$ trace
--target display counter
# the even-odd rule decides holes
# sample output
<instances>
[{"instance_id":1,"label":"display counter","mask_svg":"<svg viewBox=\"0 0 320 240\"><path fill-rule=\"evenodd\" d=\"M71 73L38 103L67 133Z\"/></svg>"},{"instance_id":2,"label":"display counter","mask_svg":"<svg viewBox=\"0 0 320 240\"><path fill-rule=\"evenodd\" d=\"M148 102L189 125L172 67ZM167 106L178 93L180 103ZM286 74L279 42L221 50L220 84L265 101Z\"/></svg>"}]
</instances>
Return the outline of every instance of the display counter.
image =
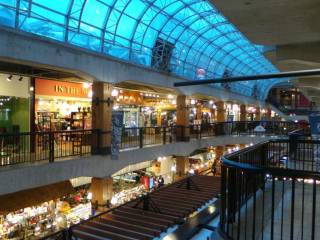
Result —
<instances>
[{"instance_id":1,"label":"display counter","mask_svg":"<svg viewBox=\"0 0 320 240\"><path fill-rule=\"evenodd\" d=\"M114 195L111 200L112 207L113 206L118 206L125 203L129 201L137 198L147 192L147 191L144 185L139 185L139 186L129 189L121 191L115 194Z\"/></svg>"}]
</instances>

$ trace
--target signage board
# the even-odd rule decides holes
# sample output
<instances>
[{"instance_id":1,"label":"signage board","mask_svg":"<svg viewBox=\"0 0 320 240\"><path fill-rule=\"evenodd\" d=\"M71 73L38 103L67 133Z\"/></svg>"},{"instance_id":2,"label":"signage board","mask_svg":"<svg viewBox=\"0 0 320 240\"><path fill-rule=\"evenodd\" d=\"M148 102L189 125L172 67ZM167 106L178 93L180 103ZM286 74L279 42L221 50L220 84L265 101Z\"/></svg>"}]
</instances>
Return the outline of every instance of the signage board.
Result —
<instances>
[{"instance_id":1,"label":"signage board","mask_svg":"<svg viewBox=\"0 0 320 240\"><path fill-rule=\"evenodd\" d=\"M314 135L320 135L320 115L315 115L315 114L313 115L309 115L309 121L311 130L311 134Z\"/></svg>"},{"instance_id":2,"label":"signage board","mask_svg":"<svg viewBox=\"0 0 320 240\"><path fill-rule=\"evenodd\" d=\"M50 80L37 78L35 81L35 94L37 95L54 96L66 97L81 98L89 98L89 97L91 90L91 86L89 85L87 86L82 83L69 82Z\"/></svg>"}]
</instances>

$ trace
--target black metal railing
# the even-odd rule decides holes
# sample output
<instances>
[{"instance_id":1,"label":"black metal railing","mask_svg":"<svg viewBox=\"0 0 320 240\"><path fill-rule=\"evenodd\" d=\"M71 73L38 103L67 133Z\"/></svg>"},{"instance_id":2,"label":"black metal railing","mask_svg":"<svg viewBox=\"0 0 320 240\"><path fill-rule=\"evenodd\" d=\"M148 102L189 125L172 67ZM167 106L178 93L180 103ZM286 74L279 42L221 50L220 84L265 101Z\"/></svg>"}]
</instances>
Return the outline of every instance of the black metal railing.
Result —
<instances>
[{"instance_id":1,"label":"black metal railing","mask_svg":"<svg viewBox=\"0 0 320 240\"><path fill-rule=\"evenodd\" d=\"M262 143L226 156L222 158L221 187L221 201L220 230L223 236L233 239L320 239L320 234L318 220L320 216L320 212L317 207L317 198L319 198L320 189L318 184L320 179L319 168L319 153L320 141L315 141L302 138L297 138L293 146L289 139L283 140L276 140ZM290 157L292 152L298 153L292 158Z\"/></svg>"},{"instance_id":2,"label":"black metal railing","mask_svg":"<svg viewBox=\"0 0 320 240\"><path fill-rule=\"evenodd\" d=\"M91 130L78 130L76 131L64 131L44 132L24 133L2 134L0 136L0 166L34 162L45 161L52 162L56 159L61 159L76 156L81 156L91 154L92 146L98 137L97 131Z\"/></svg>"},{"instance_id":3,"label":"black metal railing","mask_svg":"<svg viewBox=\"0 0 320 240\"><path fill-rule=\"evenodd\" d=\"M293 114L298 115L308 115L320 112L316 109L313 109L313 107L311 103L310 106L304 106L306 107L299 106L295 107L289 106L284 105L280 103L275 99L274 98L270 98L266 100L268 101L267 102L277 108L283 113L287 115Z\"/></svg>"},{"instance_id":4,"label":"black metal railing","mask_svg":"<svg viewBox=\"0 0 320 240\"><path fill-rule=\"evenodd\" d=\"M120 148L123 149L138 148L142 148L145 146L155 145L168 144L176 141L175 134L175 127L142 127L140 128L123 128L122 133L121 141L121 145Z\"/></svg>"},{"instance_id":5,"label":"black metal railing","mask_svg":"<svg viewBox=\"0 0 320 240\"><path fill-rule=\"evenodd\" d=\"M25 163L30 163L43 161L52 162L61 159L69 158L77 156L83 156L91 154L107 154L108 150L105 146L110 144L111 138L110 132L104 132L98 130L83 130L61 131L24 133L0 134L0 166L4 166ZM121 140L119 148L122 149L142 148L146 146L170 144L179 141L187 141L191 139L200 139L208 137L226 135L251 135L255 134L278 135L286 135L291 131L297 129L298 125L292 122L277 122L255 121L249 122L225 122L186 126L154 127L130 128L122 128ZM266 131L257 131L256 127L262 125Z\"/></svg>"}]
</instances>

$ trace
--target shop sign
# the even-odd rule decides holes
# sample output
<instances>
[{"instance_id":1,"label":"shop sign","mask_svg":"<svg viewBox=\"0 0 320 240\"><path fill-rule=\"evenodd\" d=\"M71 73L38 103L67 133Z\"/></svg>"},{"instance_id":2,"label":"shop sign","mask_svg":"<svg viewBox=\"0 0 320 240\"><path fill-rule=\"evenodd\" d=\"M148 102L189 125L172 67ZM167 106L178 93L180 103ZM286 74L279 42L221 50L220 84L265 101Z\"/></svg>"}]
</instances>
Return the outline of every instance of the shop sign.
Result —
<instances>
[{"instance_id":1,"label":"shop sign","mask_svg":"<svg viewBox=\"0 0 320 240\"><path fill-rule=\"evenodd\" d=\"M59 96L64 97L85 98L89 98L89 94L91 90L91 86L87 87L83 86L85 85L81 83L68 82L58 81L43 79L36 79L35 84L35 94L38 95Z\"/></svg>"},{"instance_id":2,"label":"shop sign","mask_svg":"<svg viewBox=\"0 0 320 240\"><path fill-rule=\"evenodd\" d=\"M121 111L113 111L112 114L112 121L111 140L111 158L117 160L119 157L120 148L122 132L123 122L123 112Z\"/></svg>"}]
</instances>

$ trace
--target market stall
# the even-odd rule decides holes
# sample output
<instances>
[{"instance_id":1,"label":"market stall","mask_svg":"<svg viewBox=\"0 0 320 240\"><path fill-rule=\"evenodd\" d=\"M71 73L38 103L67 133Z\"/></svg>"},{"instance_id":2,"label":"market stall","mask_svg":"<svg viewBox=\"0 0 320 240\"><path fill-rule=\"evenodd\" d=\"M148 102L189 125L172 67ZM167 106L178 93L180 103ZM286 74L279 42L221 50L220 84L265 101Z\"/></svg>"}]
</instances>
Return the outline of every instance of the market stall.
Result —
<instances>
[{"instance_id":1,"label":"market stall","mask_svg":"<svg viewBox=\"0 0 320 240\"><path fill-rule=\"evenodd\" d=\"M77 223L84 219L88 219L92 215L91 198L91 193L84 190L74 191L69 181L67 181L49 185L44 187L40 187L6 195L0 196L0 239L36 239L50 234Z\"/></svg>"},{"instance_id":2,"label":"market stall","mask_svg":"<svg viewBox=\"0 0 320 240\"><path fill-rule=\"evenodd\" d=\"M139 197L145 193L151 191L156 187L155 175L151 172L145 170L142 170L131 172L116 176L113 176L113 185L114 193L111 202L112 206L117 206L136 198Z\"/></svg>"}]
</instances>

